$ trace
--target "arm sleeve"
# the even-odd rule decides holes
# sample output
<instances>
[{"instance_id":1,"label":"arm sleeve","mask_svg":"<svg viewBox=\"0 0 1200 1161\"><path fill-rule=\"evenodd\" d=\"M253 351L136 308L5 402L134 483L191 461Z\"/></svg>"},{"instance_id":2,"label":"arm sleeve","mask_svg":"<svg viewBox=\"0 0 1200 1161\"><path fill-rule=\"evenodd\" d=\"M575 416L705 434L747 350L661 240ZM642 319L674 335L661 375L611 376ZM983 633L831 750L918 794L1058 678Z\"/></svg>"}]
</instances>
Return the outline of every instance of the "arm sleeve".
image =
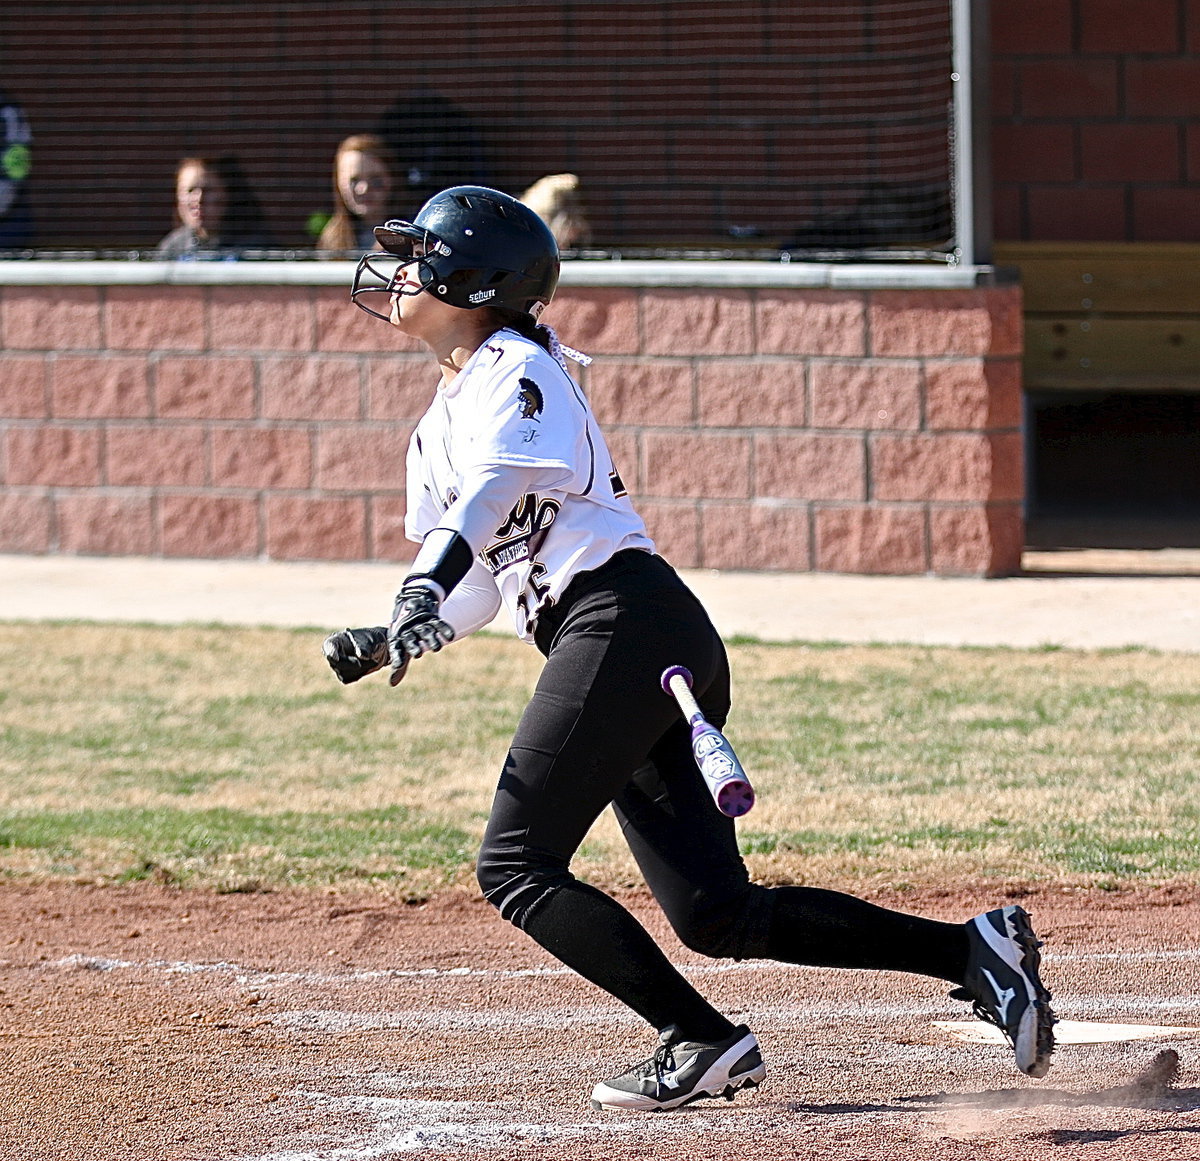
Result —
<instances>
[{"instance_id":1,"label":"arm sleeve","mask_svg":"<svg viewBox=\"0 0 1200 1161\"><path fill-rule=\"evenodd\" d=\"M441 616L454 628L456 640L464 638L489 624L498 613L501 605L501 597L489 570L477 560L465 577L459 582L440 609Z\"/></svg>"}]
</instances>

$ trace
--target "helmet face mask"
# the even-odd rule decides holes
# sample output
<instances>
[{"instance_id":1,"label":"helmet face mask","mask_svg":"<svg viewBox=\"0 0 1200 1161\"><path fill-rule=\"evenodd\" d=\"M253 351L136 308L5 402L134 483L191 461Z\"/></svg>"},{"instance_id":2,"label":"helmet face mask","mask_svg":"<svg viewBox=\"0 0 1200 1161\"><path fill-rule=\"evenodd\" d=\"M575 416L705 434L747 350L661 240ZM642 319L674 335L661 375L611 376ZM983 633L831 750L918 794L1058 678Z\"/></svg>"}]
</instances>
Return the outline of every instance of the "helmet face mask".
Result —
<instances>
[{"instance_id":1,"label":"helmet face mask","mask_svg":"<svg viewBox=\"0 0 1200 1161\"><path fill-rule=\"evenodd\" d=\"M363 255L359 262L352 288L351 297L355 304L368 313L385 321L390 321L390 300L393 295L414 296L423 292L436 276L423 256L404 257L393 253L373 251ZM385 294L389 305L386 309L380 310L368 305L364 297L380 293ZM415 289L404 284L403 277L404 271L415 264L418 285Z\"/></svg>"},{"instance_id":2,"label":"helmet face mask","mask_svg":"<svg viewBox=\"0 0 1200 1161\"><path fill-rule=\"evenodd\" d=\"M425 292L462 310L493 306L537 316L552 297L559 278L558 247L549 228L536 213L507 194L475 185L450 188L430 199L412 222L396 219L374 229L385 253L369 252L360 261L351 292L352 300L369 313L388 320L389 316L366 305L359 297L375 292L413 295ZM419 289L401 289L396 282L402 271L416 262Z\"/></svg>"}]
</instances>

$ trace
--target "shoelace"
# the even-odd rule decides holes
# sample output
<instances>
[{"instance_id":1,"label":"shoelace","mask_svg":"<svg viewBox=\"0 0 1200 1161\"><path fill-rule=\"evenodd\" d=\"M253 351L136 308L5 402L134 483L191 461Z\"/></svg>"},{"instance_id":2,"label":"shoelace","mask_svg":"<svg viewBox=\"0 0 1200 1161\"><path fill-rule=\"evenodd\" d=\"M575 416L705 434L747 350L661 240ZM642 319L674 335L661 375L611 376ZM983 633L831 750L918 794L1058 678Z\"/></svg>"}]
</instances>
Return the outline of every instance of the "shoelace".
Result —
<instances>
[{"instance_id":1,"label":"shoelace","mask_svg":"<svg viewBox=\"0 0 1200 1161\"><path fill-rule=\"evenodd\" d=\"M673 1053L673 1046L663 1045L655 1052L654 1061L657 1080L662 1084L666 1072L675 1070L676 1064Z\"/></svg>"},{"instance_id":2,"label":"shoelace","mask_svg":"<svg viewBox=\"0 0 1200 1161\"><path fill-rule=\"evenodd\" d=\"M971 1001L975 1017L998 1028L1008 1036L1008 1030L998 1017L989 1010L987 1006L965 987L953 989L949 994L950 998L958 1000Z\"/></svg>"},{"instance_id":3,"label":"shoelace","mask_svg":"<svg viewBox=\"0 0 1200 1161\"><path fill-rule=\"evenodd\" d=\"M648 1078L653 1078L658 1084L663 1082L664 1073L675 1070L675 1063L672 1046L663 1044L657 1049L652 1057L635 1066L634 1071L637 1076Z\"/></svg>"},{"instance_id":4,"label":"shoelace","mask_svg":"<svg viewBox=\"0 0 1200 1161\"><path fill-rule=\"evenodd\" d=\"M1008 1030L999 1018L995 1015L983 1004L978 1000L973 1000L973 1012L976 1017L998 1028L1007 1035L1009 1035Z\"/></svg>"}]
</instances>

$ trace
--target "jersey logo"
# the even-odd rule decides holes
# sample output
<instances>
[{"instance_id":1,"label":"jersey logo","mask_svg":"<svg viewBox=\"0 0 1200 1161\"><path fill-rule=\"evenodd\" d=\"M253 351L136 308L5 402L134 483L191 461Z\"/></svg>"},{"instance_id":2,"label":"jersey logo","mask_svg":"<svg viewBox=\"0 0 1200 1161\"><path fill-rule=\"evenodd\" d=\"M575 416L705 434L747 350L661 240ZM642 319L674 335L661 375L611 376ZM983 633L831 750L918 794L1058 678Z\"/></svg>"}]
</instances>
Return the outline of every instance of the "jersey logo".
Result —
<instances>
[{"instance_id":1,"label":"jersey logo","mask_svg":"<svg viewBox=\"0 0 1200 1161\"><path fill-rule=\"evenodd\" d=\"M544 409L544 400L541 390L535 382L528 378L523 377L519 379L520 391L518 396L521 407L521 417L527 419L533 418Z\"/></svg>"},{"instance_id":2,"label":"jersey logo","mask_svg":"<svg viewBox=\"0 0 1200 1161\"><path fill-rule=\"evenodd\" d=\"M548 498L540 500L535 493L528 493L514 505L505 521L496 531L494 541L483 550L483 558L495 577L513 564L532 558L538 551L561 506L557 501Z\"/></svg>"}]
</instances>

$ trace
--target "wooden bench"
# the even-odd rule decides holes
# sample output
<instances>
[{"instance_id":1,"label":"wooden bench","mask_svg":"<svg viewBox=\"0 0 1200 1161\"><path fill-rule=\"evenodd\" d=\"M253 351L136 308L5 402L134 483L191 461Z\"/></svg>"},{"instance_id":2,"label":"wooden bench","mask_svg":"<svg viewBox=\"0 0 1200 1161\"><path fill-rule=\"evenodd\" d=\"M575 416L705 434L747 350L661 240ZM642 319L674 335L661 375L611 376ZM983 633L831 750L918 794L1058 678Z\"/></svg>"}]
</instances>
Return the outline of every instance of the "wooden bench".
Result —
<instances>
[{"instance_id":1,"label":"wooden bench","mask_svg":"<svg viewBox=\"0 0 1200 1161\"><path fill-rule=\"evenodd\" d=\"M1019 268L1024 294L1025 332L1024 389L1140 392L1200 392L1200 245L1181 243L1001 243L994 246L994 264Z\"/></svg>"}]
</instances>

